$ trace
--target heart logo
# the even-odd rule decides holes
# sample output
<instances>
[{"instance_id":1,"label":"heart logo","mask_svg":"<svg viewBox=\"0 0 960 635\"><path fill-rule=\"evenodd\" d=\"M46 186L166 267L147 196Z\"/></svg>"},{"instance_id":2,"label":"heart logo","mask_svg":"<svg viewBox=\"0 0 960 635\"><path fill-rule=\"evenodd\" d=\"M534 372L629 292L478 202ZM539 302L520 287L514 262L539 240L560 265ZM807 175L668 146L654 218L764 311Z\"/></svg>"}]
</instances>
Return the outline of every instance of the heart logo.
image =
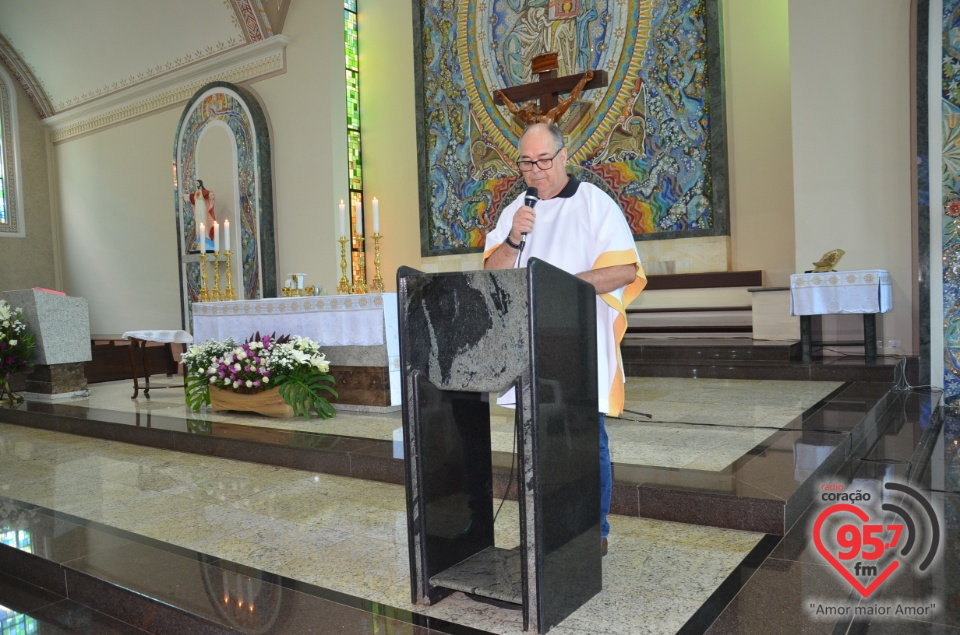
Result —
<instances>
[{"instance_id":1,"label":"heart logo","mask_svg":"<svg viewBox=\"0 0 960 635\"><path fill-rule=\"evenodd\" d=\"M879 525L866 525L870 519L867 513L854 505L846 504L835 504L825 509L818 517L814 525L813 536L815 545L820 554L866 599L899 567L899 562L894 558L866 588L828 549L823 543L821 533L824 522L833 514L843 512L851 513L861 520L861 527L846 525L840 530L841 534L846 529L852 537L855 533L857 549L853 550L853 540L844 541L852 544L843 545L852 549L841 556L848 560L854 557L859 553L867 559L878 559L884 548L893 544L886 545L878 538L871 538L870 534L875 533L873 528L883 528ZM875 548L870 552L860 551L861 541L860 537L866 535L868 545ZM876 571L878 567L870 567Z\"/></svg>"}]
</instances>

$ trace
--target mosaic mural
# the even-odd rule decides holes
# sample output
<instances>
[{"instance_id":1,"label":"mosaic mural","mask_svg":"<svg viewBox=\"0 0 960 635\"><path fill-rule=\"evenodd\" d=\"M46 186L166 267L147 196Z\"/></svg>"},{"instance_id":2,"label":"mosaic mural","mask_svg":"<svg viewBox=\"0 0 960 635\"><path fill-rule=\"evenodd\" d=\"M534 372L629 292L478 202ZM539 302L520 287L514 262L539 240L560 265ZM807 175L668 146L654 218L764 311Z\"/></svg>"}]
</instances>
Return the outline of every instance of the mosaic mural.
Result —
<instances>
[{"instance_id":1,"label":"mosaic mural","mask_svg":"<svg viewBox=\"0 0 960 635\"><path fill-rule=\"evenodd\" d=\"M530 59L545 52L559 53L559 77L594 69L608 72L609 86L584 92L561 121L570 155L570 171L581 180L597 184L619 202L637 239L724 234L726 222L718 222L713 187L726 187L711 176L711 115L719 117L720 104L711 104L708 88L707 29L716 27L708 18L708 0L422 0L421 56L424 98L423 123L426 139L426 190L423 203L424 255L478 251L503 206L525 187L514 162L521 123L504 107L493 104L493 91L534 81Z\"/></svg>"},{"instance_id":2,"label":"mosaic mural","mask_svg":"<svg viewBox=\"0 0 960 635\"><path fill-rule=\"evenodd\" d=\"M943 0L943 69L942 102L943 162L943 283L944 339L944 403L956 405L960 394L960 0Z\"/></svg>"}]
</instances>

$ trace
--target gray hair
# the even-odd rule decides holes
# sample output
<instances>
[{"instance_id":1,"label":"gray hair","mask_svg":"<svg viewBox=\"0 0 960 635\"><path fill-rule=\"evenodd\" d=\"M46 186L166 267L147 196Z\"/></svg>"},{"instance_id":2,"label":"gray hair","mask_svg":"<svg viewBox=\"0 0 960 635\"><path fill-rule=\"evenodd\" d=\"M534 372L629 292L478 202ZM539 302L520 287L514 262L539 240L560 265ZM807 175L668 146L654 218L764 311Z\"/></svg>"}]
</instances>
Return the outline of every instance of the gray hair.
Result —
<instances>
[{"instance_id":1,"label":"gray hair","mask_svg":"<svg viewBox=\"0 0 960 635\"><path fill-rule=\"evenodd\" d=\"M559 151L565 146L563 134L559 127L554 123L547 124L543 123L534 123L527 127L521 135L518 141L518 145L529 131L535 128L545 127L552 137L555 145L555 150Z\"/></svg>"}]
</instances>

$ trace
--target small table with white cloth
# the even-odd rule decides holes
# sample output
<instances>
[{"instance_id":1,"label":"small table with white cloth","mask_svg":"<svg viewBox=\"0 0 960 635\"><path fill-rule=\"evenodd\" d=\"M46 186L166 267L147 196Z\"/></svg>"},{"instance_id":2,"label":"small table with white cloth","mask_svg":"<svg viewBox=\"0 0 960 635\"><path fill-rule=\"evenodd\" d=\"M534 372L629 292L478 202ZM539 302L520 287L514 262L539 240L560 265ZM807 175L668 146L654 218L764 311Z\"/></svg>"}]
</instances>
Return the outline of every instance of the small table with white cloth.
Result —
<instances>
[{"instance_id":1,"label":"small table with white cloth","mask_svg":"<svg viewBox=\"0 0 960 635\"><path fill-rule=\"evenodd\" d=\"M863 314L864 344L866 362L875 362L877 354L877 339L876 314L888 312L892 307L892 289L889 274L886 270L857 270L834 272L794 274L790 278L791 301L791 315L800 317L802 358L804 362L811 362L813 349L813 333L812 316L832 314Z\"/></svg>"},{"instance_id":2,"label":"small table with white cloth","mask_svg":"<svg viewBox=\"0 0 960 635\"><path fill-rule=\"evenodd\" d=\"M122 334L123 339L129 340L129 353L134 389L134 393L131 399L136 399L140 389L135 359L135 350L139 349L143 368L145 386L143 395L149 399L150 383L150 372L147 361L147 356L143 350L147 342L153 342L165 344L172 357L173 353L171 345L175 343L185 345L193 342L192 336L184 330L140 330L136 331L128 331ZM183 388L182 384L168 386L154 386L154 389L163 388Z\"/></svg>"},{"instance_id":3,"label":"small table with white cloth","mask_svg":"<svg viewBox=\"0 0 960 635\"><path fill-rule=\"evenodd\" d=\"M193 304L193 338L198 343L211 339L220 340L230 337L241 343L258 332L262 335L297 335L317 341L330 363L340 397L334 402L381 407L400 406L400 380L397 293L375 294L274 298L219 302L201 302Z\"/></svg>"}]
</instances>

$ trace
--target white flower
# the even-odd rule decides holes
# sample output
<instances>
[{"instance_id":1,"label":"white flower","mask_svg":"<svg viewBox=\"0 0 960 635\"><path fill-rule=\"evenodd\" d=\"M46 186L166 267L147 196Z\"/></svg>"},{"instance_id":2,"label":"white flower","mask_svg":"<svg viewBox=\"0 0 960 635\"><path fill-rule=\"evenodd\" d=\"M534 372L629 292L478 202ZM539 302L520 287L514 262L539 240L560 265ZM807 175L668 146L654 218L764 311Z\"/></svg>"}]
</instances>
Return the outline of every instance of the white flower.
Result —
<instances>
[{"instance_id":1,"label":"white flower","mask_svg":"<svg viewBox=\"0 0 960 635\"><path fill-rule=\"evenodd\" d=\"M309 358L306 354L301 351L295 349L291 351L291 357L298 363L309 363Z\"/></svg>"},{"instance_id":2,"label":"white flower","mask_svg":"<svg viewBox=\"0 0 960 635\"><path fill-rule=\"evenodd\" d=\"M213 385L216 381L216 376L212 376L209 378L209 382Z\"/></svg>"},{"instance_id":3,"label":"white flower","mask_svg":"<svg viewBox=\"0 0 960 635\"><path fill-rule=\"evenodd\" d=\"M7 325L7 321L11 314L10 308L8 304L3 300L0 304L0 319L4 320L4 325Z\"/></svg>"},{"instance_id":4,"label":"white flower","mask_svg":"<svg viewBox=\"0 0 960 635\"><path fill-rule=\"evenodd\" d=\"M270 378L268 377L263 377L262 381L264 384L269 383Z\"/></svg>"},{"instance_id":5,"label":"white flower","mask_svg":"<svg viewBox=\"0 0 960 635\"><path fill-rule=\"evenodd\" d=\"M18 340L14 339L11 339L9 343L11 347L12 346L16 346L18 344Z\"/></svg>"},{"instance_id":6,"label":"white flower","mask_svg":"<svg viewBox=\"0 0 960 635\"><path fill-rule=\"evenodd\" d=\"M246 359L247 356L245 352L241 349L237 354L237 358L240 360Z\"/></svg>"},{"instance_id":7,"label":"white flower","mask_svg":"<svg viewBox=\"0 0 960 635\"><path fill-rule=\"evenodd\" d=\"M240 382L241 381L237 380L233 382L233 386L234 388L238 388L240 386Z\"/></svg>"},{"instance_id":8,"label":"white flower","mask_svg":"<svg viewBox=\"0 0 960 635\"><path fill-rule=\"evenodd\" d=\"M245 384L247 388L251 388L253 386L253 382L250 380L246 380Z\"/></svg>"},{"instance_id":9,"label":"white flower","mask_svg":"<svg viewBox=\"0 0 960 635\"><path fill-rule=\"evenodd\" d=\"M242 370L241 369L241 364L237 363L235 364L234 365L234 369L238 371Z\"/></svg>"}]
</instances>

